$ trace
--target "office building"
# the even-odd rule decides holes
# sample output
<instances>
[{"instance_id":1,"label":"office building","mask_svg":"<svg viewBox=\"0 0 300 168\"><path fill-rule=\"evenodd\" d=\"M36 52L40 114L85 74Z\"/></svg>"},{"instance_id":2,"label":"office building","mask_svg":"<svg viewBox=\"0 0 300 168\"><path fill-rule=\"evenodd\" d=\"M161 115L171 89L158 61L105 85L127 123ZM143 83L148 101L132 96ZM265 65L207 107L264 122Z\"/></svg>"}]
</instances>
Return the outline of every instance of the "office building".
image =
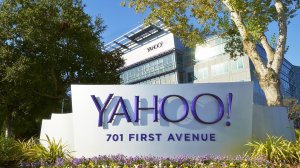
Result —
<instances>
[{"instance_id":1,"label":"office building","mask_svg":"<svg viewBox=\"0 0 300 168\"><path fill-rule=\"evenodd\" d=\"M204 83L227 82L234 82L253 81L254 85L254 103L264 104L265 100L263 92L260 87L254 71L253 65L248 57L244 56L233 59L226 53L224 49L226 41L216 36L208 38L205 45L197 46L193 49L185 47L175 35L168 31L162 22L159 21L148 26L142 25L130 31L111 42L105 45L105 49L109 51L119 49L124 53L125 65L120 71L121 83L124 84L168 84L191 83ZM283 97L296 97L300 102L300 67L294 66L284 58L280 76L281 90ZM264 50L259 44L257 46L258 51L262 58L267 57Z\"/></svg>"}]
</instances>

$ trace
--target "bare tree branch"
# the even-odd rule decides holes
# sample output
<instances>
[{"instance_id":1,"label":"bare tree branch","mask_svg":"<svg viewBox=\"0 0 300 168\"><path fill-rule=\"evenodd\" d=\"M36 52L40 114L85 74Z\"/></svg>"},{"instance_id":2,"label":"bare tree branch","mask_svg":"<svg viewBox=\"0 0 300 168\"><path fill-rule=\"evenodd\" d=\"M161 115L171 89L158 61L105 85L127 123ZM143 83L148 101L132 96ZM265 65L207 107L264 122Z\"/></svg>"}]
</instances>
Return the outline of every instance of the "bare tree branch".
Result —
<instances>
[{"instance_id":1,"label":"bare tree branch","mask_svg":"<svg viewBox=\"0 0 300 168\"><path fill-rule=\"evenodd\" d=\"M272 48L269 44L265 35L266 34L263 34L260 39L261 39L261 43L266 52L268 61L267 66L267 67L271 67L271 65L274 60L274 52Z\"/></svg>"},{"instance_id":2,"label":"bare tree branch","mask_svg":"<svg viewBox=\"0 0 300 168\"><path fill-rule=\"evenodd\" d=\"M228 0L226 0L222 2L228 7L231 14L231 17L238 29L240 33L242 39L243 45L247 54L253 63L255 67L256 70L260 76L265 76L263 75L267 74L267 69L261 58L257 52L256 48L256 44L249 40L249 39L245 25L244 25L240 14L239 14L233 9Z\"/></svg>"},{"instance_id":3,"label":"bare tree branch","mask_svg":"<svg viewBox=\"0 0 300 168\"><path fill-rule=\"evenodd\" d=\"M278 22L279 32L277 44L274 56L274 61L272 64L272 69L277 73L279 73L283 58L286 45L287 29L287 20L283 3L282 4L281 0L276 0L275 3L275 7L278 14Z\"/></svg>"}]
</instances>

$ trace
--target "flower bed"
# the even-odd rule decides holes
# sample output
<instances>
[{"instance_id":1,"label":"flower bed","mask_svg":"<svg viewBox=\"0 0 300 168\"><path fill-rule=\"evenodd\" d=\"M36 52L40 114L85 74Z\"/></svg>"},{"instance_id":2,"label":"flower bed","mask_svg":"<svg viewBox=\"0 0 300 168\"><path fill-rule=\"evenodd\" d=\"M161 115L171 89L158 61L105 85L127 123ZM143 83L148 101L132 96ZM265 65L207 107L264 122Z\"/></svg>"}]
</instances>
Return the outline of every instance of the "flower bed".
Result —
<instances>
[{"instance_id":1,"label":"flower bed","mask_svg":"<svg viewBox=\"0 0 300 168\"><path fill-rule=\"evenodd\" d=\"M275 165L268 161L262 158L255 159L251 159L245 156L240 156L233 158L216 156L210 155L194 157L188 157L186 156L170 158L156 157L151 156L145 157L127 157L123 155L113 155L109 156L101 156L90 158L76 158L67 160L60 158L56 159L56 162L51 164L46 162L42 161L31 163L22 163L20 167L77 167L82 168L89 167L94 168L92 167L106 168L110 167L135 168L169 168L174 167L191 168L214 167L274 167Z\"/></svg>"}]
</instances>

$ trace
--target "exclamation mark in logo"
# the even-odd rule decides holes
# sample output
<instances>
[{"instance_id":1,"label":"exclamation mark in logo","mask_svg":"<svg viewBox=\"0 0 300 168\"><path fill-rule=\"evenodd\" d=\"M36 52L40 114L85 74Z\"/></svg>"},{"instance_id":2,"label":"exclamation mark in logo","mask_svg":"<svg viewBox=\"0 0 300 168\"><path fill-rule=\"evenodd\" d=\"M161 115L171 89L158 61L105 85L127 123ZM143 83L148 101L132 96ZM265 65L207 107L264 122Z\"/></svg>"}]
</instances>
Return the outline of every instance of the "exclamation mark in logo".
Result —
<instances>
[{"instance_id":1,"label":"exclamation mark in logo","mask_svg":"<svg viewBox=\"0 0 300 168\"><path fill-rule=\"evenodd\" d=\"M226 126L230 126L231 124L230 119L231 111L232 101L233 95L234 94L230 93L228 95L228 103L227 101L228 105L227 116Z\"/></svg>"}]
</instances>

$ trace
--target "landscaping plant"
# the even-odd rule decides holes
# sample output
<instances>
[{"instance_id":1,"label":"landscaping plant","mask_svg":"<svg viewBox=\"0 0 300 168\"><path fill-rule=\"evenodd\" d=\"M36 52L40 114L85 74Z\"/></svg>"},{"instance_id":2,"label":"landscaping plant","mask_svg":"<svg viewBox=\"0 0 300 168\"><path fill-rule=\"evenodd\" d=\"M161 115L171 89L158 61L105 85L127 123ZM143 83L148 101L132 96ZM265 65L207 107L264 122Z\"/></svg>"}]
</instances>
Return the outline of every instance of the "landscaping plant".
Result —
<instances>
[{"instance_id":1,"label":"landscaping plant","mask_svg":"<svg viewBox=\"0 0 300 168\"><path fill-rule=\"evenodd\" d=\"M22 142L23 146L23 152L26 159L27 157L27 160L32 162L39 161L43 161L49 163L55 163L57 159L57 158L61 158L65 159L70 158L70 151L67 150L66 146L62 144L61 140L57 142L55 139L50 140L49 136L46 135L47 140L41 140L47 142L47 147L45 147L36 140L32 139L31 139L26 142Z\"/></svg>"},{"instance_id":2,"label":"landscaping plant","mask_svg":"<svg viewBox=\"0 0 300 168\"><path fill-rule=\"evenodd\" d=\"M252 158L264 157L268 160L274 163L299 164L300 160L300 142L299 137L300 131L296 129L296 142L292 142L285 139L281 137L272 136L268 135L265 141L253 141L246 144L246 145L250 147L250 151L248 153L251 157Z\"/></svg>"},{"instance_id":3,"label":"landscaping plant","mask_svg":"<svg viewBox=\"0 0 300 168\"><path fill-rule=\"evenodd\" d=\"M6 138L5 136L1 135L0 136L0 167L16 167L19 163L19 162L22 158L22 153L20 145L13 139L11 138Z\"/></svg>"},{"instance_id":4,"label":"landscaping plant","mask_svg":"<svg viewBox=\"0 0 300 168\"><path fill-rule=\"evenodd\" d=\"M300 149L300 130L296 130L296 142L290 142L280 137L270 136L268 134L266 141L252 141L247 144L252 149L246 155L233 157L216 156L212 155L198 156L194 156L168 157L170 158L162 157L147 156L145 157L141 156L131 157L120 155L96 156L92 158L71 158L70 153L61 143L61 141L50 140L48 136L47 137L48 148L44 147L35 139L31 139L22 143L22 150L27 159L22 162L19 166L22 167L43 167L64 168L68 167L85 168L102 168L111 167L134 168L173 168L177 167L192 168L205 168L212 167L216 168L227 167L253 168L270 167L300 167L299 163Z\"/></svg>"}]
</instances>

